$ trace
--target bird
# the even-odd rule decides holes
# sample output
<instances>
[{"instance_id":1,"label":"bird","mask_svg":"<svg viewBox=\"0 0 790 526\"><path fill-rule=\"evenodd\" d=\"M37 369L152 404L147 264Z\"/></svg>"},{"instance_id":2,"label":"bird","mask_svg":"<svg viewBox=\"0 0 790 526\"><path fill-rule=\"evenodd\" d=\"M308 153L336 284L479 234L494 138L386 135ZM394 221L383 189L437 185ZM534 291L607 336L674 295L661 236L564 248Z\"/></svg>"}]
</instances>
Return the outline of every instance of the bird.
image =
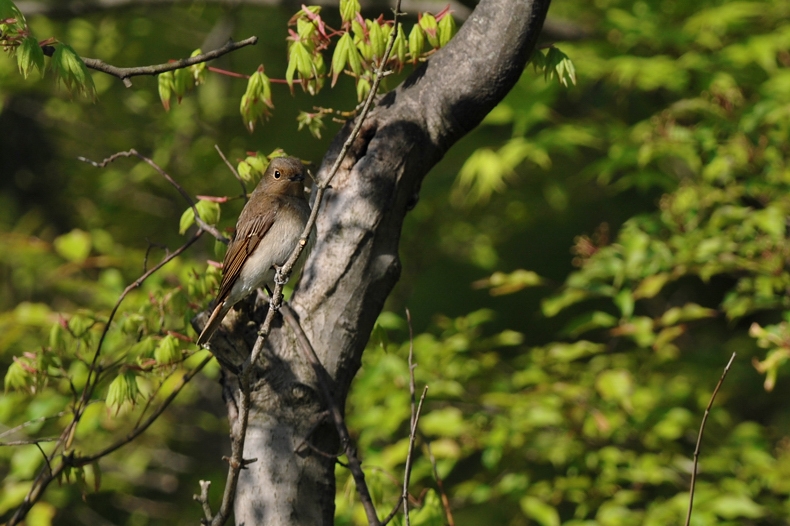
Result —
<instances>
[{"instance_id":1,"label":"bird","mask_svg":"<svg viewBox=\"0 0 790 526\"><path fill-rule=\"evenodd\" d=\"M206 345L230 309L237 303L264 285L272 286L277 266L283 265L299 242L311 212L310 207L305 197L303 181L306 169L300 160L292 157L277 157L271 160L255 190L251 194L238 219L234 235L230 241L223 263L223 273L216 304L197 340L199 346ZM298 272L315 240L314 231L308 238L308 242L294 269L294 273Z\"/></svg>"}]
</instances>

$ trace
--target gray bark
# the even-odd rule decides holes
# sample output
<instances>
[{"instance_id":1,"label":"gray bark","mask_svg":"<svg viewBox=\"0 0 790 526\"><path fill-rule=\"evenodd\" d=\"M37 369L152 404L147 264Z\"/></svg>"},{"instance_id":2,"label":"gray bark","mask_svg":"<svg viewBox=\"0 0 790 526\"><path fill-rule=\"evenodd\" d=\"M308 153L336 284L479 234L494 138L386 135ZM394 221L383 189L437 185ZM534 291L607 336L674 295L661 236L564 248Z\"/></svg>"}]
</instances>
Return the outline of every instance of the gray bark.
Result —
<instances>
[{"instance_id":1,"label":"gray bark","mask_svg":"<svg viewBox=\"0 0 790 526\"><path fill-rule=\"evenodd\" d=\"M383 96L366 120L361 133L327 192L317 223L318 239L290 303L333 383L331 390L342 408L375 321L400 274L398 247L404 215L416 204L422 179L454 143L475 127L515 84L524 68L542 26L550 0L482 0L454 39L412 74L399 88ZM339 443L332 423L321 417L325 408L313 372L298 354L294 336L278 315L259 366L254 373L251 411L244 457L258 459L241 473L235 508L236 524L271 526L333 524L334 505L334 461L307 448L305 441L328 453L338 453ZM233 432L238 432L235 418L238 382L234 373L254 343L256 327L265 313L265 305L260 304L229 314L236 330L216 336L211 346L224 367L224 390ZM335 139L318 173L319 180L325 177L351 128L349 124Z\"/></svg>"}]
</instances>

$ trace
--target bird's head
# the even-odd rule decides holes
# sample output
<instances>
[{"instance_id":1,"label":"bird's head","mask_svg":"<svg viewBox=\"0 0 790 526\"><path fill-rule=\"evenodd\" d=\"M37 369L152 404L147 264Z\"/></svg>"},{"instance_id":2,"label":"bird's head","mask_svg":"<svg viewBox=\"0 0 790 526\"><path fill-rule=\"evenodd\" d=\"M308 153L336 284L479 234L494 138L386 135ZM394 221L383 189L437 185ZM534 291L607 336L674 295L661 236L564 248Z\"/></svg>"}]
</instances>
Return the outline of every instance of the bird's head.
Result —
<instances>
[{"instance_id":1,"label":"bird's head","mask_svg":"<svg viewBox=\"0 0 790 526\"><path fill-rule=\"evenodd\" d=\"M304 181L306 173L306 169L300 160L292 157L277 157L271 160L256 190L260 190L267 194L302 196L304 195Z\"/></svg>"}]
</instances>

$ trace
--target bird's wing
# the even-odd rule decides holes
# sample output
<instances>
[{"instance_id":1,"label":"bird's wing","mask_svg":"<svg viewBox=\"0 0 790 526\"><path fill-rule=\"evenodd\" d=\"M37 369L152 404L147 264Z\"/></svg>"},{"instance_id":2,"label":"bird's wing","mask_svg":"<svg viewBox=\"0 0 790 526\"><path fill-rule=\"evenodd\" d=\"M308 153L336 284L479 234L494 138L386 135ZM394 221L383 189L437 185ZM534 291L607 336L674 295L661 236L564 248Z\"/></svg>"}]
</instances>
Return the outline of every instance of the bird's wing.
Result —
<instances>
[{"instance_id":1,"label":"bird's wing","mask_svg":"<svg viewBox=\"0 0 790 526\"><path fill-rule=\"evenodd\" d=\"M218 298L218 304L226 299L238 278L244 264L270 229L274 222L277 213L278 205L277 201L272 200L271 206L266 207L264 213L258 214L253 217L245 217L245 209L241 214L234 237L230 242L223 264L223 275Z\"/></svg>"}]
</instances>

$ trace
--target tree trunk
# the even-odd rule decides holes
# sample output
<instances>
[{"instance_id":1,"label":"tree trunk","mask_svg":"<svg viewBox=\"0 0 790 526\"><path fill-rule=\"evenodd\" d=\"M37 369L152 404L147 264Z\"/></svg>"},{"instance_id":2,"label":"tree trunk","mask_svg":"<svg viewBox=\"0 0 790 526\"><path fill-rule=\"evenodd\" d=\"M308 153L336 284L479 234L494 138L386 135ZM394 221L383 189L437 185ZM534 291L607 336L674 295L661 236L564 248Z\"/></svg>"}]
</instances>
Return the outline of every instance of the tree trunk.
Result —
<instances>
[{"instance_id":1,"label":"tree trunk","mask_svg":"<svg viewBox=\"0 0 790 526\"><path fill-rule=\"evenodd\" d=\"M551 1L482 0L450 43L417 69L399 88L383 96L366 120L361 133L327 192L317 222L318 238L290 304L333 382L332 389L339 406L343 405L375 321L400 274L398 247L404 215L417 204L421 180L455 142L475 127L517 82L533 49ZM277 315L264 353L253 376L253 391L244 459L258 459L241 472L235 508L236 524L271 526L333 524L335 487L333 459L316 453L312 448L333 454L340 448L331 420L324 418L325 408L313 372L297 352L294 335ZM236 406L239 386L235 373L251 348L266 305L259 305L229 313L236 326L231 334L219 333L211 347L224 366L223 385L233 433L237 433ZM316 177L325 177L351 128L350 122L334 140Z\"/></svg>"}]
</instances>

